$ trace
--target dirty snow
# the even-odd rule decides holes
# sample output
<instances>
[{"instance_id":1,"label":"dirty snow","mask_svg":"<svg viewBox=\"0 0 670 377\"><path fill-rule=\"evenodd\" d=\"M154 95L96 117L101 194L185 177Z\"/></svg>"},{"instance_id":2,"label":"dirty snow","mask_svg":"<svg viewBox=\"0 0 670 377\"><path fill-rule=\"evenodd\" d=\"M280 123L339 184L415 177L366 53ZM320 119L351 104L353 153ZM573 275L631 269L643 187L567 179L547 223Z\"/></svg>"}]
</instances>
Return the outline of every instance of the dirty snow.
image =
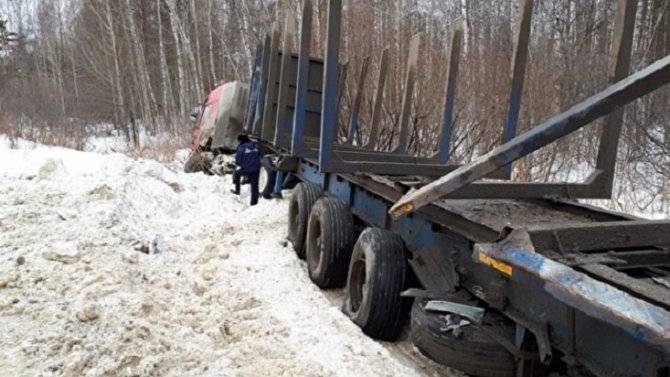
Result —
<instances>
[{"instance_id":1,"label":"dirty snow","mask_svg":"<svg viewBox=\"0 0 670 377\"><path fill-rule=\"evenodd\" d=\"M305 269L284 240L287 201L262 201L258 207L247 207L248 197L237 198L228 193L230 182L221 178L183 174L177 165L167 166L154 161L133 159L121 154L99 154L20 143L18 149L10 149L7 140L0 137L0 376L436 376L436 370L407 361L393 345L377 342L367 337L343 315L331 298L309 282Z\"/></svg>"}]
</instances>

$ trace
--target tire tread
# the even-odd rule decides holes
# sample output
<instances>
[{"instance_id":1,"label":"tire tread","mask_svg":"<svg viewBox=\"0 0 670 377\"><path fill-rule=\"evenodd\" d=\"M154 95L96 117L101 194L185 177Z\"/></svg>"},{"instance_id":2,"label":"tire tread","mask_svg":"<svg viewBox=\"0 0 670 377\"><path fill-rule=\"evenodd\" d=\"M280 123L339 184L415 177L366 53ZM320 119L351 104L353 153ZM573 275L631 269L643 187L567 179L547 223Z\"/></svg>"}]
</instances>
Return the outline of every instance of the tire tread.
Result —
<instances>
[{"instance_id":1,"label":"tire tread","mask_svg":"<svg viewBox=\"0 0 670 377\"><path fill-rule=\"evenodd\" d=\"M318 185L308 182L301 182L296 187L289 203L289 227L288 238L291 242L295 251L299 258L305 259L305 245L307 225L311 209L314 204L323 194L322 190ZM297 229L292 229L293 220L291 217L292 212L291 209L292 206L298 206L298 225Z\"/></svg>"},{"instance_id":2,"label":"tire tread","mask_svg":"<svg viewBox=\"0 0 670 377\"><path fill-rule=\"evenodd\" d=\"M361 307L358 311L365 310L369 313L366 320L352 312L350 308L347 310L352 318L362 329L364 333L376 339L393 340L397 338L400 332L403 318L403 307L400 295L405 285L406 269L405 248L402 239L394 233L378 228L367 228L358 239L357 244L365 242L370 243L370 248L375 254L375 263L372 267L372 274L368 289L371 294L368 308ZM365 252L361 245L357 245L359 252ZM356 257L352 254L352 261Z\"/></svg>"},{"instance_id":3,"label":"tire tread","mask_svg":"<svg viewBox=\"0 0 670 377\"><path fill-rule=\"evenodd\" d=\"M341 287L345 281L354 241L354 227L353 216L348 206L339 199L332 197L322 197L313 206L308 225L307 238L311 233L310 229L318 218L321 227L321 237L325 245L322 252L326 258L317 270L310 269L309 274L313 282L322 288L328 288ZM310 243L306 239L306 246L309 247Z\"/></svg>"},{"instance_id":4,"label":"tire tread","mask_svg":"<svg viewBox=\"0 0 670 377\"><path fill-rule=\"evenodd\" d=\"M411 338L413 343L419 350L430 358L437 362L462 371L471 375L481 377L513 377L515 373L515 365L513 356L502 346L491 339L480 330L473 327L467 327L463 337L458 339L441 331L441 324L440 315L426 312L423 306L423 300L417 299L412 307L411 320Z\"/></svg>"}]
</instances>

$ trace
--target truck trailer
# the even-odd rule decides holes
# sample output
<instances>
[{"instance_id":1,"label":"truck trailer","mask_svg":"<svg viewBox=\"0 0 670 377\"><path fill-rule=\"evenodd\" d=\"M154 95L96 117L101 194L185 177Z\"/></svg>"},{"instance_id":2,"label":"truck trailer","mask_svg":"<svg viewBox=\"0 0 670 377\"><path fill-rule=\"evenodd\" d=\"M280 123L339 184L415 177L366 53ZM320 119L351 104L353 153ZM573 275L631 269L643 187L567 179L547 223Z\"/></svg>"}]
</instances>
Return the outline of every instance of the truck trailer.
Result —
<instances>
[{"instance_id":1,"label":"truck trailer","mask_svg":"<svg viewBox=\"0 0 670 377\"><path fill-rule=\"evenodd\" d=\"M645 219L580 203L577 199L607 199L611 197L617 148L625 105L670 83L670 55L635 73L629 74L636 1L619 0L609 86L518 136L516 128L520 108L533 5L532 0L523 1L515 42L509 114L502 145L464 165L450 162L449 150L463 31L453 27L445 87L444 118L438 133L439 149L432 157L410 155L407 146L421 35L414 37L410 43L397 145L392 151L378 147L381 102L389 63L386 51L380 58L370 135L362 145L353 139L359 133L355 110L345 137L338 137L338 99L343 69L339 57L341 0L328 0L328 22L324 57L310 56L312 3L305 0L300 28L299 51L280 48L282 35L277 24L257 48L244 127L274 157L273 171L277 189L292 188L288 212L288 236L298 257L305 259L310 279L322 289L345 288L344 311L367 335L380 340L395 340L409 317L411 342L424 354L435 361L476 376L541 376L551 371L570 376L670 376L670 221ZM521 183L510 180L511 165L518 159L604 117L596 170L582 183ZM294 31L288 25L282 38L289 41ZM362 84L353 103L360 103Z\"/></svg>"}]
</instances>

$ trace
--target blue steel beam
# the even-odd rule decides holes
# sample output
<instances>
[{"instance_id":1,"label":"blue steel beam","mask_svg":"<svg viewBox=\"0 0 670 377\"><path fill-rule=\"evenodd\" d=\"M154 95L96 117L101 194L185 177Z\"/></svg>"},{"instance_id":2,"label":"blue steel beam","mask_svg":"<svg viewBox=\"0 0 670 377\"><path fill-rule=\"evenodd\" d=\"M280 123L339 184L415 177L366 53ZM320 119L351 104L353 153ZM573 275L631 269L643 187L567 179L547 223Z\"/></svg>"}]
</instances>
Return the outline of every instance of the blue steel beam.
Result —
<instances>
[{"instance_id":1,"label":"blue steel beam","mask_svg":"<svg viewBox=\"0 0 670 377\"><path fill-rule=\"evenodd\" d=\"M387 77L389 54L389 48L387 47L382 52L380 62L380 66L372 113L370 134L367 142L364 147L371 149L376 149L379 135L381 118L381 110Z\"/></svg>"},{"instance_id":2,"label":"blue steel beam","mask_svg":"<svg viewBox=\"0 0 670 377\"><path fill-rule=\"evenodd\" d=\"M274 142L275 146L288 149L290 147L288 139L291 125L288 120L288 105L294 102L294 99L289 98L289 86L293 79L290 75L292 60L292 54L291 50L295 26L293 14L288 13L285 18L285 23L283 39L283 49L282 53L277 102L277 107L275 116L274 137Z\"/></svg>"},{"instance_id":3,"label":"blue steel beam","mask_svg":"<svg viewBox=\"0 0 670 377\"><path fill-rule=\"evenodd\" d=\"M364 87L370 60L370 56L366 56L363 60L359 77L357 91L353 107L351 111L348 130L347 139L347 144L352 145L355 137L358 131L358 121L359 113L363 95Z\"/></svg>"},{"instance_id":4,"label":"blue steel beam","mask_svg":"<svg viewBox=\"0 0 670 377\"><path fill-rule=\"evenodd\" d=\"M409 142L410 128L410 119L412 111L412 103L416 79L419 56L423 33L418 33L410 40L410 47L408 57L407 67L402 104L402 109L400 117L400 124L399 139L397 147L393 151L393 153L406 154Z\"/></svg>"},{"instance_id":5,"label":"blue steel beam","mask_svg":"<svg viewBox=\"0 0 670 377\"><path fill-rule=\"evenodd\" d=\"M512 67L512 86L510 95L509 106L507 121L503 137L503 143L513 139L516 135L523 90L526 65L527 61L529 40L530 39L531 23L533 7L533 0L524 0L520 21L517 32L517 37L514 49ZM511 176L512 166L511 164L505 168L508 177Z\"/></svg>"},{"instance_id":6,"label":"blue steel beam","mask_svg":"<svg viewBox=\"0 0 670 377\"><path fill-rule=\"evenodd\" d=\"M338 110L338 115L341 108L341 104L344 94L349 71L350 62L348 61L338 66L337 97L337 103L336 107ZM335 143L339 143L338 135L339 137L339 127L336 133ZM338 121L339 123L339 116Z\"/></svg>"},{"instance_id":7,"label":"blue steel beam","mask_svg":"<svg viewBox=\"0 0 670 377\"><path fill-rule=\"evenodd\" d=\"M244 129L246 133L251 133L256 110L261 83L262 79L262 75L263 45L259 43L256 48L254 63L254 69L251 80L249 98L247 106L247 113L245 117Z\"/></svg>"},{"instance_id":8,"label":"blue steel beam","mask_svg":"<svg viewBox=\"0 0 670 377\"><path fill-rule=\"evenodd\" d=\"M637 6L637 0L619 0L614 35L611 60L609 71L609 82L614 83L626 77L629 73L631 62L631 56ZM602 130L596 164L596 168L603 172L600 184L603 192L610 196L612 191L618 147L624 116L624 109L620 109L605 117L605 125Z\"/></svg>"},{"instance_id":9,"label":"blue steel beam","mask_svg":"<svg viewBox=\"0 0 670 377\"><path fill-rule=\"evenodd\" d=\"M482 244L475 244L473 256L478 262L487 265L513 280L519 279L525 284L529 284L526 274L540 281L544 290L550 295L561 302L576 308L590 316L606 322L627 332L636 339L641 340L655 347L666 354L670 353L670 314L660 307L634 297L627 293L572 269L565 265L552 260L535 251L528 233L524 230L514 229L508 237L498 243Z\"/></svg>"},{"instance_id":10,"label":"blue steel beam","mask_svg":"<svg viewBox=\"0 0 670 377\"><path fill-rule=\"evenodd\" d=\"M319 159L320 172L331 172L331 167L333 147L337 133L338 119L338 62L340 42L341 14L342 7L341 0L329 0L328 5L328 16L324 73L321 121Z\"/></svg>"},{"instance_id":11,"label":"blue steel beam","mask_svg":"<svg viewBox=\"0 0 670 377\"><path fill-rule=\"evenodd\" d=\"M670 79L670 54L655 63L581 102L564 112L552 117L523 134L498 147L467 165L463 166L435 181L402 197L391 209L391 215L397 217L410 213L434 201L444 197L497 170L585 126L595 120L669 83Z\"/></svg>"},{"instance_id":12,"label":"blue steel beam","mask_svg":"<svg viewBox=\"0 0 670 377\"><path fill-rule=\"evenodd\" d=\"M279 53L280 35L279 26L276 22L273 26L270 48L270 52L268 68L267 83L265 97L265 101L260 132L260 136L263 140L270 141L273 139L274 135L273 127L275 123L273 118L274 112L274 104L277 98L278 93L277 82L279 74L280 62Z\"/></svg>"},{"instance_id":13,"label":"blue steel beam","mask_svg":"<svg viewBox=\"0 0 670 377\"><path fill-rule=\"evenodd\" d=\"M448 60L448 70L446 84L446 94L444 107L442 128L440 133L439 148L436 157L440 163L446 164L450 157L450 148L452 131L453 131L454 106L456 95L457 81L460 59L460 55L463 36L463 31L460 25L453 30L451 41L451 47Z\"/></svg>"},{"instance_id":14,"label":"blue steel beam","mask_svg":"<svg viewBox=\"0 0 670 377\"><path fill-rule=\"evenodd\" d=\"M262 127L262 122L264 110L265 99L265 95L267 88L268 78L268 74L270 59L271 38L269 32L265 37L263 45L263 50L262 65L260 77L261 77L259 90L257 96L256 108L252 126L252 134L260 136Z\"/></svg>"},{"instance_id":15,"label":"blue steel beam","mask_svg":"<svg viewBox=\"0 0 670 377\"><path fill-rule=\"evenodd\" d=\"M309 67L312 26L312 4L311 0L305 0L303 6L300 41L297 76L295 106L293 122L291 146L291 154L295 156L302 156L304 149L304 136L305 126L306 106L308 87Z\"/></svg>"}]
</instances>

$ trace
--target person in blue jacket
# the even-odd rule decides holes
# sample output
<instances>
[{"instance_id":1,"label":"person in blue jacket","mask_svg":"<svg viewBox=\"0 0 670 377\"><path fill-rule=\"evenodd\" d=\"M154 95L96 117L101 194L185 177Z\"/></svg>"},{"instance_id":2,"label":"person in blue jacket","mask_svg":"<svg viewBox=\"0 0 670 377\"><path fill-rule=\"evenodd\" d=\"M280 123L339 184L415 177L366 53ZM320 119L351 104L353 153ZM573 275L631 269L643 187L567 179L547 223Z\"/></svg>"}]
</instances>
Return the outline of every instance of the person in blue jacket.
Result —
<instances>
[{"instance_id":1,"label":"person in blue jacket","mask_svg":"<svg viewBox=\"0 0 670 377\"><path fill-rule=\"evenodd\" d=\"M259 145L253 141L245 134L240 134L237 139L239 143L236 151L235 160L236 168L233 174L233 182L236 187L230 191L236 195L240 194L241 179L243 178L251 185L251 206L258 204L259 190L259 177L261 165L261 153Z\"/></svg>"}]
</instances>

